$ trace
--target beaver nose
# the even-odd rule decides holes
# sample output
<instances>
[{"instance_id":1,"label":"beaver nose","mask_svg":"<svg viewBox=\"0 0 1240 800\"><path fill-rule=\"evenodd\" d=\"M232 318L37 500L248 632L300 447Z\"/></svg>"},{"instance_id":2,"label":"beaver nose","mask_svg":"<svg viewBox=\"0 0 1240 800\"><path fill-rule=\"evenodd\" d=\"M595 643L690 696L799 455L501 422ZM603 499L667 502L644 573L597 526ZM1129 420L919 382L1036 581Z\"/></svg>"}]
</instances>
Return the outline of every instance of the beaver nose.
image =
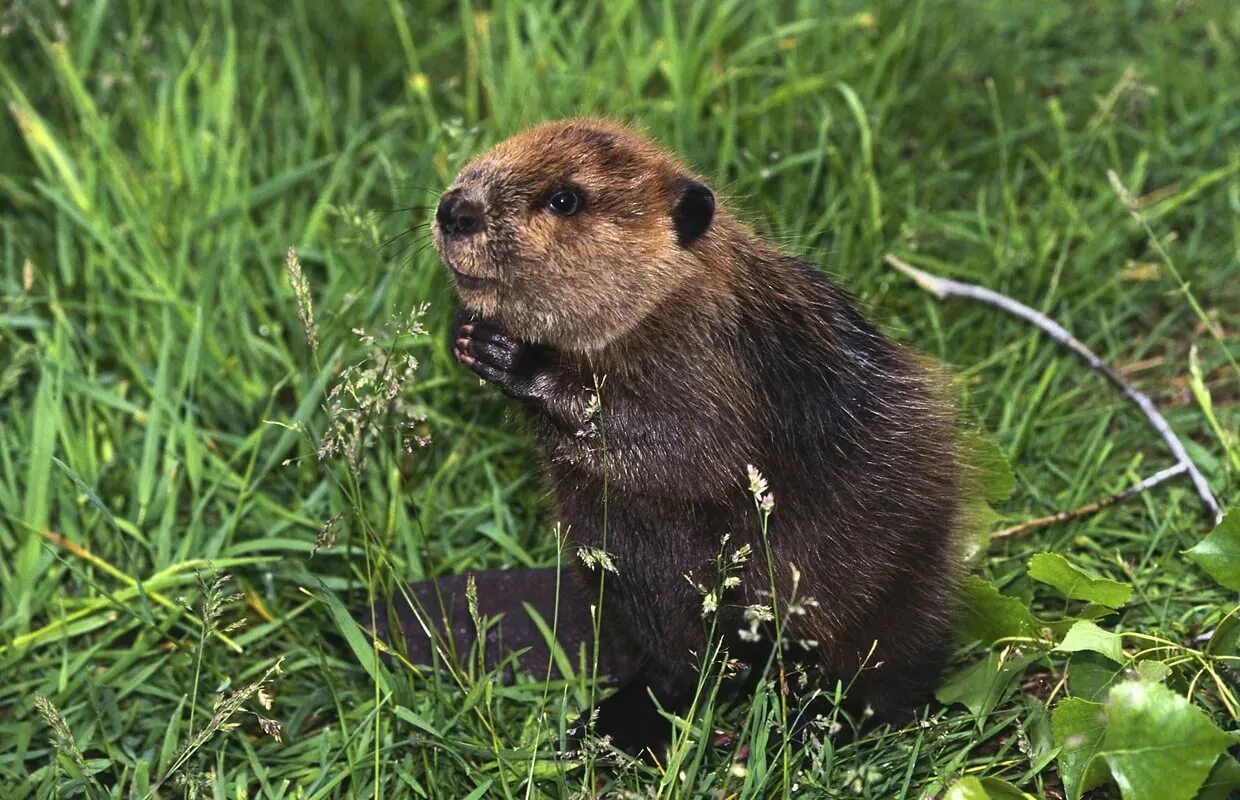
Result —
<instances>
[{"instance_id":1,"label":"beaver nose","mask_svg":"<svg viewBox=\"0 0 1240 800\"><path fill-rule=\"evenodd\" d=\"M468 236L478 231L482 225L482 208L478 203L463 196L456 192L452 192L443 197L437 209L436 220L442 232L447 235Z\"/></svg>"}]
</instances>

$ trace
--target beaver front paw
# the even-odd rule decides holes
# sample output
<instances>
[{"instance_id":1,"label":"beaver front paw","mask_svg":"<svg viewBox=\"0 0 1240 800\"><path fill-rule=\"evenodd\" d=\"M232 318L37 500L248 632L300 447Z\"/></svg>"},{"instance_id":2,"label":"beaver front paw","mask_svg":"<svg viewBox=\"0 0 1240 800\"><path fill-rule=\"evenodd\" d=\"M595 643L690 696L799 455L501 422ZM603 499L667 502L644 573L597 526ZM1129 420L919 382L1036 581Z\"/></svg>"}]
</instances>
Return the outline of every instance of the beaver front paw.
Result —
<instances>
[{"instance_id":1,"label":"beaver front paw","mask_svg":"<svg viewBox=\"0 0 1240 800\"><path fill-rule=\"evenodd\" d=\"M532 396L536 371L528 355L529 348L526 343L508 336L491 323L481 320L464 318L458 320L454 331L453 352L456 359L467 366L482 378L513 398L527 399Z\"/></svg>"}]
</instances>

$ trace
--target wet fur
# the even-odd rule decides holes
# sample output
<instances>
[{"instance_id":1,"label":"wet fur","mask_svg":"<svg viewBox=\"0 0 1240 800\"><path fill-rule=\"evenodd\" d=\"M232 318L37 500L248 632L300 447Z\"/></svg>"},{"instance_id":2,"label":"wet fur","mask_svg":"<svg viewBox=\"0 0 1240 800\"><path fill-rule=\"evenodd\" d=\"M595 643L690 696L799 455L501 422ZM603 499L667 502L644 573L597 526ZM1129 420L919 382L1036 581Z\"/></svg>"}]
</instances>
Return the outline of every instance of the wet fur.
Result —
<instances>
[{"instance_id":1,"label":"wet fur","mask_svg":"<svg viewBox=\"0 0 1240 800\"><path fill-rule=\"evenodd\" d=\"M488 214L483 234L461 243L436 239L447 264L468 274L492 276L499 283L480 292L461 291L465 314L455 335L460 358L523 405L543 453L557 512L574 546L605 549L619 573L577 569L585 596L592 597L605 574L604 622L623 645L641 654L640 667L613 701L599 708L599 729L632 750L656 743L662 735L649 695L673 710L684 709L697 684L709 626L695 582L715 587L721 539L727 535L726 556L745 543L754 550L740 574L741 584L720 599L718 629L729 652L761 665L772 638L769 628L758 646L742 640L745 605L770 604L768 566L753 498L746 487L747 464L765 474L776 499L768 533L779 606L785 610L793 594L793 567L802 575L795 594L818 602L788 619L785 636L818 643L807 657L827 679L854 680L849 702L889 716L927 699L945 657L957 564L953 538L959 495L953 416L927 364L877 331L818 269L776 252L720 208L700 234L685 242L676 213L685 186L702 186L682 165L638 135L606 122L553 123L510 140L466 167L455 185L484 198ZM537 203L565 183L583 187L589 202L581 213L563 220L543 213ZM596 386L602 413L587 419L587 403Z\"/></svg>"}]
</instances>

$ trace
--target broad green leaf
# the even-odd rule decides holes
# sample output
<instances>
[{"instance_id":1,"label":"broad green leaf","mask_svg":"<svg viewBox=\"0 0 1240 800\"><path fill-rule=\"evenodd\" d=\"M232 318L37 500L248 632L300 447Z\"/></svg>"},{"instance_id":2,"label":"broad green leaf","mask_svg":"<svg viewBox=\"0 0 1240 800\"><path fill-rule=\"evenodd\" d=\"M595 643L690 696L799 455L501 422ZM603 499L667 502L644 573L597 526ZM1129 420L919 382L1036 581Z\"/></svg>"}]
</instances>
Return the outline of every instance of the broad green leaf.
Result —
<instances>
[{"instance_id":1,"label":"broad green leaf","mask_svg":"<svg viewBox=\"0 0 1240 800\"><path fill-rule=\"evenodd\" d=\"M1240 655L1240 614L1232 613L1226 617L1217 625L1205 647L1206 652L1216 655L1235 656Z\"/></svg>"},{"instance_id":2,"label":"broad green leaf","mask_svg":"<svg viewBox=\"0 0 1240 800\"><path fill-rule=\"evenodd\" d=\"M1197 800L1232 800L1240 790L1240 762L1228 755L1220 757L1198 794Z\"/></svg>"},{"instance_id":3,"label":"broad green leaf","mask_svg":"<svg viewBox=\"0 0 1240 800\"><path fill-rule=\"evenodd\" d=\"M1105 782L1108 776L1107 764L1100 758L1096 758L1106 730L1107 719L1104 705L1074 697L1060 700L1052 714L1052 727L1055 741L1060 749L1057 761L1067 800L1077 800L1083 793Z\"/></svg>"},{"instance_id":4,"label":"broad green leaf","mask_svg":"<svg viewBox=\"0 0 1240 800\"><path fill-rule=\"evenodd\" d=\"M1033 637L1038 627L1028 606L1018 598L1001 594L997 588L980 577L970 575L963 583L962 594L960 635L965 642L979 641L988 645L1000 639L1011 637Z\"/></svg>"},{"instance_id":5,"label":"broad green leaf","mask_svg":"<svg viewBox=\"0 0 1240 800\"><path fill-rule=\"evenodd\" d=\"M1070 599L1082 600L1116 609L1128 602L1132 593L1132 586L1109 579L1093 577L1068 562L1063 556L1053 553L1037 553L1029 560L1028 573L1031 578L1053 586Z\"/></svg>"},{"instance_id":6,"label":"broad green leaf","mask_svg":"<svg viewBox=\"0 0 1240 800\"><path fill-rule=\"evenodd\" d=\"M1068 688L1073 697L1102 702L1111 687L1124 678L1124 668L1108 658L1091 651L1082 651L1072 654L1067 666Z\"/></svg>"},{"instance_id":7,"label":"broad green leaf","mask_svg":"<svg viewBox=\"0 0 1240 800\"><path fill-rule=\"evenodd\" d=\"M1116 609L1097 603L1088 603L1074 612L1073 617L1077 619L1086 619L1097 620L1111 615L1116 613Z\"/></svg>"},{"instance_id":8,"label":"broad green leaf","mask_svg":"<svg viewBox=\"0 0 1240 800\"><path fill-rule=\"evenodd\" d=\"M996 529L1001 518L978 492L966 492L962 494L959 511L959 533L961 544L961 556L965 564L976 563L986 552L990 545L992 534Z\"/></svg>"},{"instance_id":9,"label":"broad green leaf","mask_svg":"<svg viewBox=\"0 0 1240 800\"><path fill-rule=\"evenodd\" d=\"M966 471L966 479L980 491L982 497L989 502L1003 501L1013 493L1016 484L1014 474L1006 456L996 443L978 433L965 433L960 436L960 448Z\"/></svg>"},{"instance_id":10,"label":"broad green leaf","mask_svg":"<svg viewBox=\"0 0 1240 800\"><path fill-rule=\"evenodd\" d=\"M1000 652L990 652L987 658L966 668L953 676L936 691L937 699L946 705L957 703L964 705L978 720L986 717L1010 692L1016 681L1036 658L1033 654L1014 657Z\"/></svg>"},{"instance_id":11,"label":"broad green leaf","mask_svg":"<svg viewBox=\"0 0 1240 800\"><path fill-rule=\"evenodd\" d=\"M962 470L962 479L959 521L963 557L966 562L973 562L985 552L991 540L991 534L999 517L989 504L1007 498L1015 488L1015 478L1006 457L998 446L978 433L964 433L959 439L958 452Z\"/></svg>"},{"instance_id":12,"label":"broad green leaf","mask_svg":"<svg viewBox=\"0 0 1240 800\"><path fill-rule=\"evenodd\" d=\"M1158 660L1144 660L1139 662L1136 666L1138 674L1142 680L1155 683L1160 683L1166 680L1172 673L1172 669L1166 662Z\"/></svg>"},{"instance_id":13,"label":"broad green leaf","mask_svg":"<svg viewBox=\"0 0 1240 800\"><path fill-rule=\"evenodd\" d=\"M1033 796L1023 792L1009 782L995 778L982 778L968 777L960 780L951 786L943 796L944 800L1034 800Z\"/></svg>"},{"instance_id":14,"label":"broad green leaf","mask_svg":"<svg viewBox=\"0 0 1240 800\"><path fill-rule=\"evenodd\" d=\"M1122 647L1122 638L1119 634L1104 630L1091 621L1081 620L1075 623L1067 633L1062 641L1055 649L1062 652L1092 651L1100 654L1118 663L1124 663L1127 659Z\"/></svg>"},{"instance_id":15,"label":"broad green leaf","mask_svg":"<svg viewBox=\"0 0 1240 800\"><path fill-rule=\"evenodd\" d=\"M1110 690L1107 708L1109 720L1102 746L1102 753L1125 800L1191 800L1209 776L1220 754L1238 740L1217 727L1205 711L1195 706L1186 698L1160 684L1129 680Z\"/></svg>"},{"instance_id":16,"label":"broad green leaf","mask_svg":"<svg viewBox=\"0 0 1240 800\"><path fill-rule=\"evenodd\" d=\"M1234 591L1240 591L1240 508L1233 508L1227 512L1223 519L1207 537L1186 552L1187 556L1196 563L1221 585Z\"/></svg>"},{"instance_id":17,"label":"broad green leaf","mask_svg":"<svg viewBox=\"0 0 1240 800\"><path fill-rule=\"evenodd\" d=\"M972 777L967 777L958 781L949 788L944 796L944 800L990 800L990 796L983 787L979 779Z\"/></svg>"}]
</instances>

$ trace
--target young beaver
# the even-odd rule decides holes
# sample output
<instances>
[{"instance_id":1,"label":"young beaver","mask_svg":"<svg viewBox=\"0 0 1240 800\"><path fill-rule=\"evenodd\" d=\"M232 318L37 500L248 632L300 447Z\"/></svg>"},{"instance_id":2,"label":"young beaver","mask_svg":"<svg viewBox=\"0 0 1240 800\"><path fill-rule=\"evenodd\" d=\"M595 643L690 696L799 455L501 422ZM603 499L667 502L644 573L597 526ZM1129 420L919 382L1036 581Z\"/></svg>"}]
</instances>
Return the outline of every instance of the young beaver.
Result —
<instances>
[{"instance_id":1,"label":"young beaver","mask_svg":"<svg viewBox=\"0 0 1240 800\"><path fill-rule=\"evenodd\" d=\"M746 544L752 553L729 573L741 579L719 596L716 630L730 655L762 667L775 633L768 624L754 643L748 606L772 606L772 575L777 613L786 615L791 600L812 598L785 622L784 639L816 643L806 656L829 678L853 682L847 696L855 708L869 707L881 718L927 700L946 655L957 565L953 534L959 507L954 417L926 363L870 326L842 290L815 268L780 253L726 213L703 182L667 153L627 128L603 121L579 119L541 125L500 144L467 165L438 205L434 242L453 277L464 309L454 332L455 357L524 407L540 444L558 513L572 546L608 552L617 573L579 567L573 602L594 602L605 576L602 622L613 646L641 654L621 689L598 707L598 730L626 750L653 745L664 731L651 696L670 711L686 708L697 685L710 622L699 586L720 586L719 563ZM751 464L766 478L776 499L765 542L747 474Z\"/></svg>"}]
</instances>

